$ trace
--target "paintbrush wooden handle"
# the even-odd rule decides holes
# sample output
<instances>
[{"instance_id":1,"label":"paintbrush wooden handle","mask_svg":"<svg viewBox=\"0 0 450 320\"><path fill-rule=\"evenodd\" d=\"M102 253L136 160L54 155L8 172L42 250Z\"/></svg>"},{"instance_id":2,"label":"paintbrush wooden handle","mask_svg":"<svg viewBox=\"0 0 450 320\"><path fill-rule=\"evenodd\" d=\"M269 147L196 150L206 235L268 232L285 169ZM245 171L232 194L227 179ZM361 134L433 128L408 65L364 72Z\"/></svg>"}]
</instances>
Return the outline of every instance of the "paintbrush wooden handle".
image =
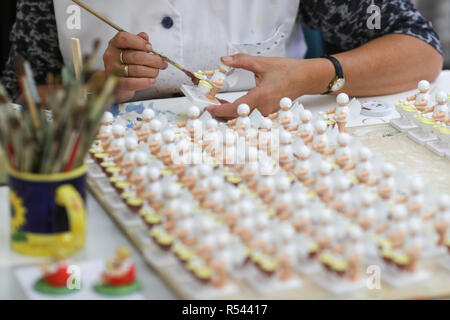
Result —
<instances>
[{"instance_id":1,"label":"paintbrush wooden handle","mask_svg":"<svg viewBox=\"0 0 450 320\"><path fill-rule=\"evenodd\" d=\"M72 0L72 1L86 10L101 20L109 25L115 29L120 32L124 32L126 31L111 21L94 10L82 2L77 0Z\"/></svg>"},{"instance_id":2,"label":"paintbrush wooden handle","mask_svg":"<svg viewBox=\"0 0 450 320\"><path fill-rule=\"evenodd\" d=\"M72 1L86 10L101 20L115 29L120 32L127 32L119 26L100 14L82 2L78 0L72 0ZM152 54L153 53L161 57L161 58L180 70L183 70L184 68L180 66L180 65L169 58L165 56L154 50L152 50Z\"/></svg>"},{"instance_id":3,"label":"paintbrush wooden handle","mask_svg":"<svg viewBox=\"0 0 450 320\"><path fill-rule=\"evenodd\" d=\"M71 38L71 42L74 68L76 79L80 79L81 75L81 71L83 67L83 62L81 49L80 44L80 42L78 38Z\"/></svg>"}]
</instances>

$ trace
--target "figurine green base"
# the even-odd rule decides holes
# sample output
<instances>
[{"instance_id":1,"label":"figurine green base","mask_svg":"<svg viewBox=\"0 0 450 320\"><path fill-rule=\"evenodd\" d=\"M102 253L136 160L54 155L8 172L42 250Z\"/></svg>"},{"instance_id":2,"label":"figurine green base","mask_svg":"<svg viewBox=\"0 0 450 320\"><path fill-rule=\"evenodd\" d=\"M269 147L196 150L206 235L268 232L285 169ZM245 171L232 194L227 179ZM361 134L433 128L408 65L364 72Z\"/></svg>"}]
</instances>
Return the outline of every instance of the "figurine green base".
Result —
<instances>
[{"instance_id":1,"label":"figurine green base","mask_svg":"<svg viewBox=\"0 0 450 320\"><path fill-rule=\"evenodd\" d=\"M36 281L33 287L34 289L35 290L41 293L49 295L62 295L71 294L79 291L79 289L70 289L66 287L59 287L53 286L49 284L42 278L41 278L37 281Z\"/></svg>"},{"instance_id":2,"label":"figurine green base","mask_svg":"<svg viewBox=\"0 0 450 320\"><path fill-rule=\"evenodd\" d=\"M94 287L94 291L95 291L100 294L107 296L122 296L129 295L136 292L140 291L141 287L141 285L137 280L132 283L133 284L128 285L114 286L109 285L97 284Z\"/></svg>"}]
</instances>

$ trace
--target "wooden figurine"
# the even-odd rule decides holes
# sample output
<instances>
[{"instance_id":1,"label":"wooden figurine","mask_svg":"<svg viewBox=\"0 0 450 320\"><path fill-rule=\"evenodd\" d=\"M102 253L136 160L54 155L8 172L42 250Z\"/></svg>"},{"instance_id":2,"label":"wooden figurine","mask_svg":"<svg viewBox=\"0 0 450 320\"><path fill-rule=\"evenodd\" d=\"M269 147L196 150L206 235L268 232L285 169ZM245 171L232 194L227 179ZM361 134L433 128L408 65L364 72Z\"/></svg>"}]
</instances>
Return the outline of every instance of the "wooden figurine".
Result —
<instances>
[{"instance_id":1,"label":"wooden figurine","mask_svg":"<svg viewBox=\"0 0 450 320\"><path fill-rule=\"evenodd\" d=\"M436 105L430 108L424 110L423 113L426 113L433 112L432 118L438 123L447 124L449 123L449 116L448 99L448 95L443 91L439 91L436 95L436 99L437 103Z\"/></svg>"},{"instance_id":2,"label":"wooden figurine","mask_svg":"<svg viewBox=\"0 0 450 320\"><path fill-rule=\"evenodd\" d=\"M301 123L298 129L298 131L297 136L303 139L304 143L307 144L311 143L313 139L314 130L312 125L311 122L312 118L312 114L311 111L305 109L300 112L300 117Z\"/></svg>"},{"instance_id":3,"label":"wooden figurine","mask_svg":"<svg viewBox=\"0 0 450 320\"><path fill-rule=\"evenodd\" d=\"M162 124L158 119L156 119L151 122L150 127L150 132L146 139L144 135L144 137L141 137L142 140L147 142L152 154L154 154L154 155L158 153L160 149L162 141L162 136L161 132Z\"/></svg>"},{"instance_id":4,"label":"wooden figurine","mask_svg":"<svg viewBox=\"0 0 450 320\"><path fill-rule=\"evenodd\" d=\"M342 170L347 171L354 169L355 165L352 160L352 153L349 144L351 140L351 136L346 133L341 133L337 136L337 140L338 146L336 147L335 156L335 161L336 163Z\"/></svg>"},{"instance_id":5,"label":"wooden figurine","mask_svg":"<svg viewBox=\"0 0 450 320\"><path fill-rule=\"evenodd\" d=\"M333 153L333 150L329 148L329 143L328 138L326 133L327 125L323 120L320 119L315 123L314 128L315 126L315 131L312 143L312 149L321 154L325 156L329 155Z\"/></svg>"},{"instance_id":6,"label":"wooden figurine","mask_svg":"<svg viewBox=\"0 0 450 320\"><path fill-rule=\"evenodd\" d=\"M441 195L438 201L438 204L434 219L435 223L435 229L439 237L438 244L440 246L445 246L450 224L450 197L447 195Z\"/></svg>"},{"instance_id":7,"label":"wooden figurine","mask_svg":"<svg viewBox=\"0 0 450 320\"><path fill-rule=\"evenodd\" d=\"M427 80L423 80L419 82L418 87L418 91L419 92L414 95L407 98L407 101L411 102L414 101L414 105L420 113L427 109L428 105L431 101L431 97L428 93L430 89L430 84Z\"/></svg>"},{"instance_id":8,"label":"wooden figurine","mask_svg":"<svg viewBox=\"0 0 450 320\"><path fill-rule=\"evenodd\" d=\"M110 138L112 134L112 124L114 120L114 117L111 112L107 111L106 111L103 116L101 126L99 132L97 136L97 140L104 141Z\"/></svg>"},{"instance_id":9,"label":"wooden figurine","mask_svg":"<svg viewBox=\"0 0 450 320\"><path fill-rule=\"evenodd\" d=\"M133 127L134 130L141 130L137 132L137 133L139 137L144 136L148 136L151 132L151 127L150 125L152 121L153 121L155 117L155 113L152 109L148 108L143 111L142 116L143 122L142 122L138 124Z\"/></svg>"},{"instance_id":10,"label":"wooden figurine","mask_svg":"<svg viewBox=\"0 0 450 320\"><path fill-rule=\"evenodd\" d=\"M326 112L328 114L334 114L333 118L336 122L337 123L339 132L343 133L347 132L345 128L346 125L349 119L349 109L348 105L349 103L349 99L348 95L344 93L340 93L337 97L337 101L338 107L336 108L331 109Z\"/></svg>"},{"instance_id":11,"label":"wooden figurine","mask_svg":"<svg viewBox=\"0 0 450 320\"><path fill-rule=\"evenodd\" d=\"M280 132L280 143L279 154L278 159L279 157L280 166L284 168L285 170L289 171L295 166L293 150L292 145L292 136L288 131L284 130Z\"/></svg>"},{"instance_id":12,"label":"wooden figurine","mask_svg":"<svg viewBox=\"0 0 450 320\"><path fill-rule=\"evenodd\" d=\"M304 186L308 187L313 185L315 182L315 180L311 166L310 159L311 151L308 147L300 145L295 146L294 154L297 159L296 164L293 170L294 175L296 176L298 180L302 182Z\"/></svg>"}]
</instances>

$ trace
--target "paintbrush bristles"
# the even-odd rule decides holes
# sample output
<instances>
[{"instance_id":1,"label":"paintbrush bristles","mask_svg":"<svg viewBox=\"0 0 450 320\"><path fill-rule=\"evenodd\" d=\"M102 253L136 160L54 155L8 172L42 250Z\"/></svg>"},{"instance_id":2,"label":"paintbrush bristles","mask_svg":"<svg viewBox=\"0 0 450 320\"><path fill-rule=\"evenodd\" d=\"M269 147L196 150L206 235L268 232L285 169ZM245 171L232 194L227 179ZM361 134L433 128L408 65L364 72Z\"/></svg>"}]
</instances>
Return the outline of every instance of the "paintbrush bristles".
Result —
<instances>
[{"instance_id":1,"label":"paintbrush bristles","mask_svg":"<svg viewBox=\"0 0 450 320\"><path fill-rule=\"evenodd\" d=\"M113 95L118 79L114 76L107 79L104 83L94 82L95 86L90 88L90 94L86 96L86 94L90 79L85 76L93 73L93 55L88 55L85 66L79 70L79 78L76 79L70 67L64 67L62 71L62 83L58 80L60 76L48 75L48 88L46 96L53 119L50 123L46 120L32 75L31 68L20 58L16 60L16 66L24 100L20 111L13 110L8 96L5 89L0 85L0 146L7 156L9 167L24 172L43 174L66 172L82 166L88 150L96 136L103 112L113 99ZM98 41L94 46L94 53L98 50Z\"/></svg>"}]
</instances>

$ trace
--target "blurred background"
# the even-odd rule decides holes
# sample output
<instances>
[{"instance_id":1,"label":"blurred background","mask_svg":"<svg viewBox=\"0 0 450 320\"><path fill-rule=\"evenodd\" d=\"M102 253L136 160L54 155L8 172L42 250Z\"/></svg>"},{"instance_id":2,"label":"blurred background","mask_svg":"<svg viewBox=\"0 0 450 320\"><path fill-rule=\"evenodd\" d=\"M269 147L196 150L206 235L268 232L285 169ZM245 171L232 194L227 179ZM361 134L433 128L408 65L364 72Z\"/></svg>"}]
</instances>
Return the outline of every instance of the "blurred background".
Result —
<instances>
[{"instance_id":1,"label":"blurred background","mask_svg":"<svg viewBox=\"0 0 450 320\"><path fill-rule=\"evenodd\" d=\"M444 68L450 69L450 0L414 0L414 2L423 15L432 22L440 37L443 50L445 54L445 64ZM10 31L15 19L16 4L18 0L1 0L0 9L0 74L2 73L9 51L9 37ZM308 53L307 57L314 57L318 55L322 47L320 43L320 34L311 30L307 30L306 35L308 44L311 49Z\"/></svg>"}]
</instances>

